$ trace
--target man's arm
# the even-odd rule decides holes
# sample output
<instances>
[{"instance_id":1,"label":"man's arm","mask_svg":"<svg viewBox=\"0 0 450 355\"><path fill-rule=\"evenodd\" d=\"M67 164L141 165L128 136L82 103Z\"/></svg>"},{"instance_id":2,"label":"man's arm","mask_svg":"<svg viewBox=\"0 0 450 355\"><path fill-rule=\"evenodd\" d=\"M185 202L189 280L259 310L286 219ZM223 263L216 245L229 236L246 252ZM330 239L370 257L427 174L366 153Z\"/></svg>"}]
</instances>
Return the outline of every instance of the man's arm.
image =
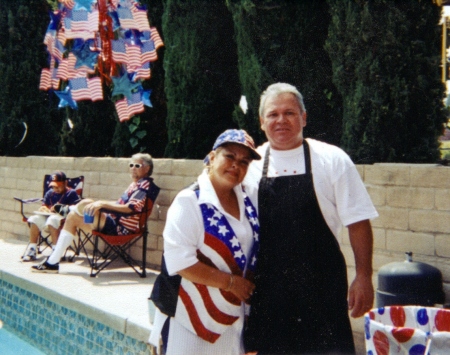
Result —
<instances>
[{"instance_id":1,"label":"man's arm","mask_svg":"<svg viewBox=\"0 0 450 355\"><path fill-rule=\"evenodd\" d=\"M92 215L93 215L98 211L101 209L107 209L107 210L119 213L130 213L134 211L126 204L122 205L112 201L99 200L94 202L93 202L85 206L84 211Z\"/></svg>"},{"instance_id":2,"label":"man's arm","mask_svg":"<svg viewBox=\"0 0 450 355\"><path fill-rule=\"evenodd\" d=\"M372 308L374 299L374 291L372 281L372 275L373 237L371 225L369 220L364 220L355 223L348 226L350 241L354 254L356 270L356 275L349 289L349 296L348 298L349 310L351 310L351 316L355 318L363 316L368 311Z\"/></svg>"}]
</instances>

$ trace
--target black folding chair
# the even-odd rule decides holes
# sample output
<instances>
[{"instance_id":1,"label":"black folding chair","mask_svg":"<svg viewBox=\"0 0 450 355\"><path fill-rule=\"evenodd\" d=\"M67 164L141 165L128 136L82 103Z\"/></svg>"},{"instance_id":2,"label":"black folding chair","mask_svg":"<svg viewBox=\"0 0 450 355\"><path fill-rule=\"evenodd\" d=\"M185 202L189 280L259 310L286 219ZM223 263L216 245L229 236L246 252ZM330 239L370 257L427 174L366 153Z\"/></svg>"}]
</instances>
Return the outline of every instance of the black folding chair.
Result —
<instances>
[{"instance_id":1,"label":"black folding chair","mask_svg":"<svg viewBox=\"0 0 450 355\"><path fill-rule=\"evenodd\" d=\"M22 221L28 223L28 218L31 217L26 215L24 210L24 206L28 204L42 204L43 198L48 190L50 189L49 185L52 180L50 175L45 175L43 183L43 192L42 197L33 198L25 199L21 199L17 197L12 197L16 200L19 201L21 205L20 210L22 217ZM67 185L76 191L78 195L82 198L83 189L84 185L84 176L80 176L76 177L67 179ZM41 253L47 248L52 246L50 235L49 233L44 233L40 232L37 245L37 253ZM68 250L70 250L75 254L69 258L69 260L72 261L75 255L79 255L81 247L79 239L78 241L74 241L74 245L69 247ZM63 261L66 257L67 249L63 259ZM62 223L65 221L63 219Z\"/></svg>"}]
</instances>

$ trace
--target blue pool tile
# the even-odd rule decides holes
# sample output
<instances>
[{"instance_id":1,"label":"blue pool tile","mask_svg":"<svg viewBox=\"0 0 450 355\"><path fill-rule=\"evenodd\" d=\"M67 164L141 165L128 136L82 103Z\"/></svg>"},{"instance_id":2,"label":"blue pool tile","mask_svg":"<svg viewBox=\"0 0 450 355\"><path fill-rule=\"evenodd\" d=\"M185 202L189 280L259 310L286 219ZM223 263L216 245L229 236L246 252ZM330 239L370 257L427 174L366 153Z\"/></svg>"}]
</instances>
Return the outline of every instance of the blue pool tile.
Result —
<instances>
[{"instance_id":1,"label":"blue pool tile","mask_svg":"<svg viewBox=\"0 0 450 355\"><path fill-rule=\"evenodd\" d=\"M16 331L20 332L22 337L32 344L39 347L47 354L67 355L80 354L112 354L142 354L149 355L150 353L145 343L127 336L88 317L53 302L5 281L0 281L0 314L2 320Z\"/></svg>"}]
</instances>

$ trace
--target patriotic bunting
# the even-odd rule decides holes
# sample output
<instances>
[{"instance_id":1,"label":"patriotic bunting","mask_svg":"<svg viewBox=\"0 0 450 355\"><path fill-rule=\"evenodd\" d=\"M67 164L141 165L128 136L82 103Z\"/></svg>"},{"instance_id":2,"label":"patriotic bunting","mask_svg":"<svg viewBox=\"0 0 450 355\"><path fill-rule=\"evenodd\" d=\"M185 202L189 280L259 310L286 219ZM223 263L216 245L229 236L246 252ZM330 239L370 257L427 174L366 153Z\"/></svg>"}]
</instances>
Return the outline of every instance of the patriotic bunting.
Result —
<instances>
[{"instance_id":1,"label":"patriotic bunting","mask_svg":"<svg viewBox=\"0 0 450 355\"><path fill-rule=\"evenodd\" d=\"M128 120L134 115L144 111L144 106L152 107L150 100L150 91L142 89L142 81L151 78L151 62L158 60L157 49L164 45L156 28L150 26L147 15L147 9L136 0L58 0L58 10L50 12L50 21L44 39L49 55L49 65L41 71L39 90L52 90L60 99L59 108L68 106L77 110L77 101L86 100L96 101L103 100L103 85L111 86L113 99L120 122Z\"/></svg>"},{"instance_id":2,"label":"patriotic bunting","mask_svg":"<svg viewBox=\"0 0 450 355\"><path fill-rule=\"evenodd\" d=\"M77 78L69 80L69 85L72 94L72 98L77 101L84 100L88 100L97 101L103 99L103 94L100 77L95 77L91 79L87 79L84 77L80 77L82 78Z\"/></svg>"},{"instance_id":3,"label":"patriotic bunting","mask_svg":"<svg viewBox=\"0 0 450 355\"><path fill-rule=\"evenodd\" d=\"M119 118L121 122L128 120L135 114L140 113L144 111L144 105L142 100L142 96L140 92L138 92L131 95L130 99L126 98L116 101L115 105Z\"/></svg>"}]
</instances>

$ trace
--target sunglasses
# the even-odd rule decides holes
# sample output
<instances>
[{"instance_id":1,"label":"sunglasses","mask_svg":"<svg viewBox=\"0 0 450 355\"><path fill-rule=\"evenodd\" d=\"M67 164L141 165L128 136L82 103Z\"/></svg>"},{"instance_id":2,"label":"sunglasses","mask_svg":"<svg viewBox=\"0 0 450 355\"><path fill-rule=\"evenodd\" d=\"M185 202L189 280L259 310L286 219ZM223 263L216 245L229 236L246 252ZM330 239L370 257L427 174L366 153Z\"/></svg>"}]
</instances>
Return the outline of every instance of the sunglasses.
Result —
<instances>
[{"instance_id":1,"label":"sunglasses","mask_svg":"<svg viewBox=\"0 0 450 355\"><path fill-rule=\"evenodd\" d=\"M138 169L142 167L143 166L145 165L143 164L138 164L140 163L133 164L135 163L131 163L130 162L129 167L132 168L134 167Z\"/></svg>"}]
</instances>

